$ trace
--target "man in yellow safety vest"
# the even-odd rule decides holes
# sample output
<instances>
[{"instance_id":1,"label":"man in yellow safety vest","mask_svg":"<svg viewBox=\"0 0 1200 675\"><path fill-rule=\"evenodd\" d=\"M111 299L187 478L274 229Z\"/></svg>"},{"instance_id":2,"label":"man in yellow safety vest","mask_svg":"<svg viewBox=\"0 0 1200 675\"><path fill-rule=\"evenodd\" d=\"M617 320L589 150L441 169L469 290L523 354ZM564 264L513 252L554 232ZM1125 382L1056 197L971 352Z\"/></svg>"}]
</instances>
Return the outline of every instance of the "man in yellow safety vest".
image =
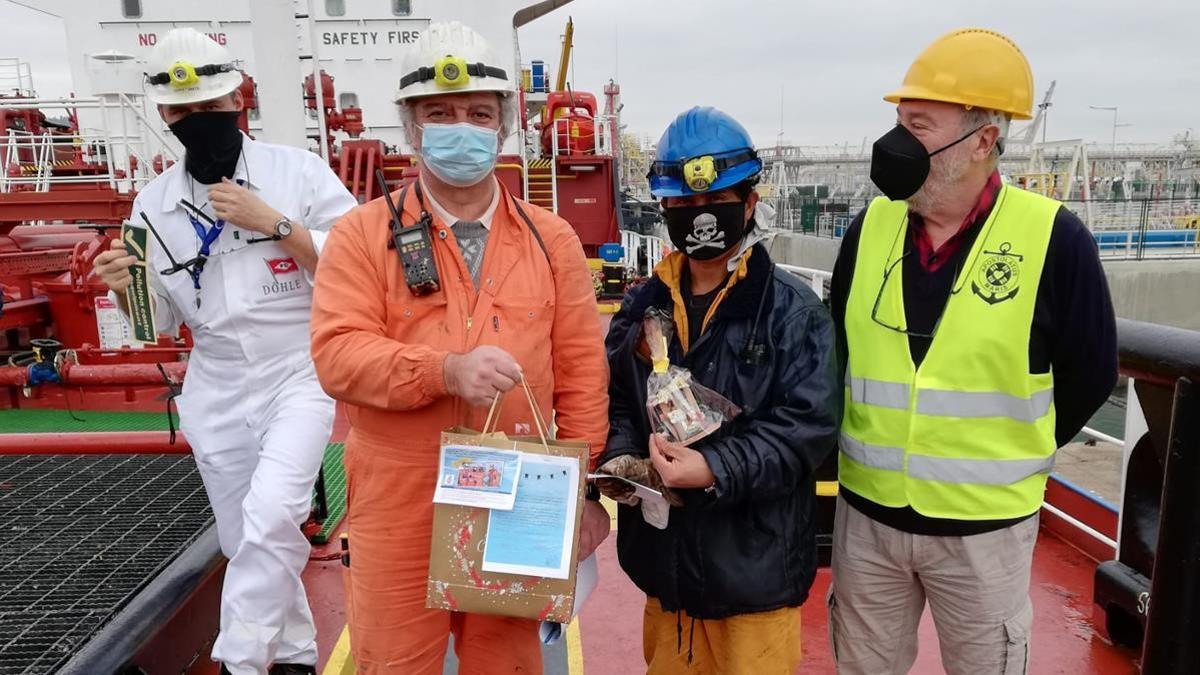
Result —
<instances>
[{"instance_id":1,"label":"man in yellow safety vest","mask_svg":"<svg viewBox=\"0 0 1200 675\"><path fill-rule=\"evenodd\" d=\"M886 196L875 199L847 230L833 275L831 300L845 371L846 401L839 456L840 493L835 524L830 621L839 674L906 673L916 658L918 625L927 599L938 630L943 665L949 675L1025 673L1033 611L1028 595L1031 561L1045 485L1058 447L1070 440L1112 391L1117 375L1114 314L1092 235L1060 202L1002 183L997 167L1010 120L1031 118L1033 83L1028 60L1010 39L992 31L972 28L953 31L932 43L912 64L901 87L884 99L897 105L897 125L874 144L870 177Z\"/></svg>"}]
</instances>

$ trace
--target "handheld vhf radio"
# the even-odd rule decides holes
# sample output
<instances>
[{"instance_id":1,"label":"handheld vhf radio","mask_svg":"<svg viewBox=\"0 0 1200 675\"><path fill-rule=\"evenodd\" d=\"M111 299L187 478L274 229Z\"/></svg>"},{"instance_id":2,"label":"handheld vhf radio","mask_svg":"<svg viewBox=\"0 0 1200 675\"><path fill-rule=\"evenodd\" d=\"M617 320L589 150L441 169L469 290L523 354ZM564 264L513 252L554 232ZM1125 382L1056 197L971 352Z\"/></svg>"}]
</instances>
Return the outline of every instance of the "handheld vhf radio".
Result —
<instances>
[{"instance_id":1,"label":"handheld vhf radio","mask_svg":"<svg viewBox=\"0 0 1200 675\"><path fill-rule=\"evenodd\" d=\"M433 218L425 208L420 185L416 183L417 198L421 206L421 216L416 224L406 227L402 224L401 214L409 187L405 187L399 196L400 208L394 204L386 188L385 178L381 170L376 168L376 178L380 185L392 216L390 248L395 248L399 256L404 272L406 283L411 293L416 296L428 295L440 291L440 284L430 231Z\"/></svg>"}]
</instances>

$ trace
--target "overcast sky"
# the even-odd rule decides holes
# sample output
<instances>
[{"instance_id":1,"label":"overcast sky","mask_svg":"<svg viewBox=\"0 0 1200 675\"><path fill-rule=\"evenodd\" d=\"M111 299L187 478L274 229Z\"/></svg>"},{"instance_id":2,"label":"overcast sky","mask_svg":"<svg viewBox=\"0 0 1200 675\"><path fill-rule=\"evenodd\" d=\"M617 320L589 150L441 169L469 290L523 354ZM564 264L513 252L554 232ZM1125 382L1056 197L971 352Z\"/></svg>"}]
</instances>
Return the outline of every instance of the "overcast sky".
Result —
<instances>
[{"instance_id":1,"label":"overcast sky","mask_svg":"<svg viewBox=\"0 0 1200 675\"><path fill-rule=\"evenodd\" d=\"M879 97L900 82L912 58L935 37L957 26L978 25L996 29L1016 40L1032 63L1038 102L1051 80L1058 80L1049 121L1049 139L1083 138L1108 143L1112 132L1112 112L1089 110L1088 105L1119 106L1120 121L1134 126L1118 128L1118 141L1165 142L1189 128L1195 138L1200 129L1200 0L1006 0L824 0L817 2L750 0L577 0L520 31L523 59L541 58L557 66L559 38L568 15L575 19L574 88L601 94L604 83L615 76L621 85L624 104L623 119L628 128L656 139L676 113L694 105L714 105L732 114L748 128L759 145L773 145L781 127L787 141L803 144L861 143L881 135L894 120L894 111ZM60 21L0 0L0 26L4 26L0 57L18 56L33 63L35 81L41 95L61 95L71 88Z\"/></svg>"}]
</instances>

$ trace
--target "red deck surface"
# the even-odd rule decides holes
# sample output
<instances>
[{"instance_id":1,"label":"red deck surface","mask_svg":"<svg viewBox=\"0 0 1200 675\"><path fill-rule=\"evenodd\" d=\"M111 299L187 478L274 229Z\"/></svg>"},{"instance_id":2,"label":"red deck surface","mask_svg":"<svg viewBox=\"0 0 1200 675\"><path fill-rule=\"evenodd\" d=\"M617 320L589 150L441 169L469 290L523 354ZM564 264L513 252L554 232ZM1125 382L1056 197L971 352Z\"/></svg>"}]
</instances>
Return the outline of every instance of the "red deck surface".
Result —
<instances>
[{"instance_id":1,"label":"red deck surface","mask_svg":"<svg viewBox=\"0 0 1200 675\"><path fill-rule=\"evenodd\" d=\"M1035 612L1030 673L1034 675L1067 674L1123 675L1138 672L1139 653L1112 646L1093 626L1092 586L1096 562L1044 528L1035 551L1031 590ZM645 597L622 572L615 556L616 531L600 548L601 581L580 615L584 672L593 675L628 675L645 671L641 644L642 613ZM323 664L346 625L341 562L312 560L303 575L317 626L319 650ZM834 673L827 632L825 597L830 578L828 569L821 569L802 613L804 661L798 673ZM942 675L935 630L928 610L920 628L920 651L912 672L917 675ZM336 538L330 545L313 549L313 559L335 555L340 548ZM333 440L344 440L348 427L343 414L337 416ZM1108 524L1093 523L1100 529L1109 530ZM1071 508L1080 517L1088 515Z\"/></svg>"},{"instance_id":2,"label":"red deck surface","mask_svg":"<svg viewBox=\"0 0 1200 675\"><path fill-rule=\"evenodd\" d=\"M1035 675L1061 674L1078 675L1122 675L1138 672L1139 653L1112 646L1093 626L1093 580L1096 562L1044 528L1035 551L1031 591L1035 611L1030 674ZM600 548L601 581L580 615L584 672L593 675L628 675L645 671L641 642L642 614L645 597L620 570L615 551L616 531ZM312 562L304 576L317 623L321 660L325 660L345 625L340 562ZM821 569L802 612L804 661L798 673L834 673L827 631L825 597L830 578L828 569ZM927 610L920 629L920 651L911 673L918 675L943 675L934 626ZM1109 536L1115 536L1115 515L1103 513L1092 504L1059 503L1059 505ZM342 440L348 430L344 415L339 413L333 439ZM314 552L314 556L336 552L336 543ZM602 326L606 331L611 315L601 315ZM1087 546L1087 536L1080 539Z\"/></svg>"},{"instance_id":3,"label":"red deck surface","mask_svg":"<svg viewBox=\"0 0 1200 675\"><path fill-rule=\"evenodd\" d=\"M1137 672L1137 655L1131 651L1115 648L1093 631L1091 622L1093 562L1052 535L1043 533L1036 550L1031 591L1036 612L1030 674L1124 674ZM641 614L644 597L621 572L615 558L615 532L601 550L602 579L598 588L581 614L585 672L594 675L621 675L645 671L641 641ZM824 600L830 578L828 568L820 571L802 615L804 661L798 673L834 673L829 645ZM943 674L932 619L927 612L921 627L920 652L912 673L923 675Z\"/></svg>"},{"instance_id":4,"label":"red deck surface","mask_svg":"<svg viewBox=\"0 0 1200 675\"><path fill-rule=\"evenodd\" d=\"M1043 531L1035 555L1031 589L1035 613L1030 674L1086 674L1121 675L1138 672L1138 653L1113 646L1092 628L1092 580L1096 563L1049 532ZM615 554L615 532L600 549L601 581L580 615L585 672L594 675L626 675L645 671L641 642L642 610L645 598L620 570ZM313 562L305 572L304 579L317 623L321 659L327 658L345 623L340 562ZM821 569L802 614L804 662L798 673L834 673L828 639L824 599L829 583L829 570ZM942 674L934 626L927 611L921 627L919 656L911 673L922 675ZM313 551L315 556L336 553L337 543Z\"/></svg>"}]
</instances>

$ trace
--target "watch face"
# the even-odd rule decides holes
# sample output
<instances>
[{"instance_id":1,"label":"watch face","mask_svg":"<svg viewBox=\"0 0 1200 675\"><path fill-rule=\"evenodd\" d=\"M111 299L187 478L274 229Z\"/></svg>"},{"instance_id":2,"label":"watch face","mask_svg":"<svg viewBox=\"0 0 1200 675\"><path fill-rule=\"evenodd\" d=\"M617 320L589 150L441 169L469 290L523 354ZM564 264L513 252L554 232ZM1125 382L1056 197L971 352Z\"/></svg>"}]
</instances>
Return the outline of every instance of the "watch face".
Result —
<instances>
[{"instance_id":1,"label":"watch face","mask_svg":"<svg viewBox=\"0 0 1200 675\"><path fill-rule=\"evenodd\" d=\"M285 219L278 222L275 229L278 236L285 237L291 234L292 230L292 226L290 222Z\"/></svg>"}]
</instances>

